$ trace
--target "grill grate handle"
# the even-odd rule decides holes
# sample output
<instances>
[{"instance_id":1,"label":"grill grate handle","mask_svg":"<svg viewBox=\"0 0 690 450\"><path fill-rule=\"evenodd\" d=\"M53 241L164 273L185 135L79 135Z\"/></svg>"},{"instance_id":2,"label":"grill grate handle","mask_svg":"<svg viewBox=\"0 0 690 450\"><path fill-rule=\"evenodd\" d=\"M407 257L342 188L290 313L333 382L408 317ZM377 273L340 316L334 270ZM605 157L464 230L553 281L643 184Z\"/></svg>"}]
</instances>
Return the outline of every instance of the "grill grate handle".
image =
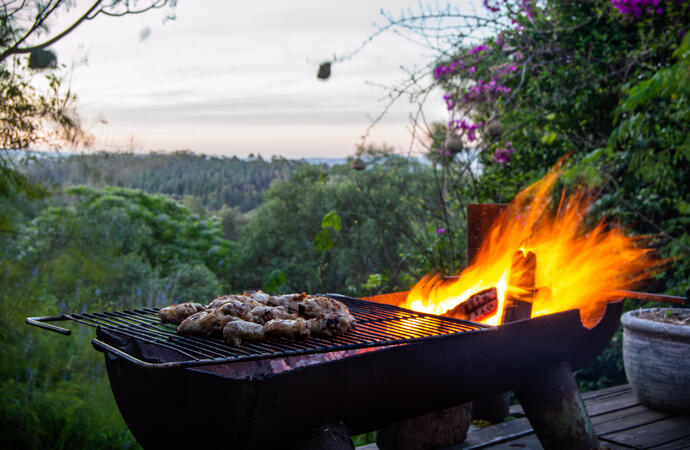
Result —
<instances>
[{"instance_id":1,"label":"grill grate handle","mask_svg":"<svg viewBox=\"0 0 690 450\"><path fill-rule=\"evenodd\" d=\"M71 335L71 330L47 323L44 322L58 321L62 321L71 320L70 316L63 315L58 316L29 317L28 316L25 320L27 324L28 324L64 335Z\"/></svg>"}]
</instances>

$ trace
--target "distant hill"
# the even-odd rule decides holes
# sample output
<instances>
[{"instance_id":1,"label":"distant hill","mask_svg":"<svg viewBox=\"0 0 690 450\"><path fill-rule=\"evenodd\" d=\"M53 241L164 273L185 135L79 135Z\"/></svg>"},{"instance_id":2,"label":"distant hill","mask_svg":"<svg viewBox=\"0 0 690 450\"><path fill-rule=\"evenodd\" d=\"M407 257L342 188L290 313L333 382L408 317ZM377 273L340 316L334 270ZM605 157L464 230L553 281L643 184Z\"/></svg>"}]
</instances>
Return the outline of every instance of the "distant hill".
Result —
<instances>
[{"instance_id":1,"label":"distant hill","mask_svg":"<svg viewBox=\"0 0 690 450\"><path fill-rule=\"evenodd\" d=\"M280 157L264 160L260 158L242 159L235 157L206 156L184 151L170 153L152 153L146 154L118 153L74 154L57 157L37 158L24 169L31 178L44 184L66 186L84 184L94 186L110 185L139 189L153 193L164 193L178 198L197 196L208 210L219 210L224 204L231 208L238 207L244 213L261 204L263 193L274 180L287 180L295 168L308 162L290 160Z\"/></svg>"}]
</instances>

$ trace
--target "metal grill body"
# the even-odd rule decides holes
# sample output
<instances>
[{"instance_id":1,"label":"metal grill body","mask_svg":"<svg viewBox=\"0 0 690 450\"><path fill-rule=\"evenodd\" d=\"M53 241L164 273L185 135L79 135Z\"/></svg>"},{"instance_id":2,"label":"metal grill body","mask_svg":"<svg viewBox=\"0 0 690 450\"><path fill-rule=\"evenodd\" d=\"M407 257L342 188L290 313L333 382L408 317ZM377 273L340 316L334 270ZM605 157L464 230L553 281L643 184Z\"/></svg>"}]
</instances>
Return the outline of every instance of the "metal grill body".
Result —
<instances>
[{"instance_id":1,"label":"metal grill body","mask_svg":"<svg viewBox=\"0 0 690 450\"><path fill-rule=\"evenodd\" d=\"M576 370L596 356L606 345L617 328L622 304L609 304L605 317L595 328L588 330L581 326L578 311L570 311L472 332L451 333L420 341L382 347L375 351L362 351L354 355L345 353L334 359L275 373L266 369L265 365L278 360L243 361L198 367L156 370L135 364L106 351L106 364L114 395L125 420L139 442L146 448L195 448L220 445L227 448L275 448L323 424L342 421L352 435L379 429L388 424L523 386L548 369L564 363ZM136 339L99 329L98 337L114 347L150 358L161 348ZM247 376L247 366L264 368ZM191 431L175 433L176 426Z\"/></svg>"}]
</instances>

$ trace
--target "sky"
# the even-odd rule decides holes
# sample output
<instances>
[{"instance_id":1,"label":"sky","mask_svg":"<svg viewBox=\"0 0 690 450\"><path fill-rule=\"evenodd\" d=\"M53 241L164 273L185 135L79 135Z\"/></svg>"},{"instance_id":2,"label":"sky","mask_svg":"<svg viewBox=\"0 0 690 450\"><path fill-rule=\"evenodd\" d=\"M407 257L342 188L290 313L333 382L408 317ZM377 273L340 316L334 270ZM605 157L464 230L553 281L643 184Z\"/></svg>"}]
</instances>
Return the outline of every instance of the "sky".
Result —
<instances>
[{"instance_id":1,"label":"sky","mask_svg":"<svg viewBox=\"0 0 690 450\"><path fill-rule=\"evenodd\" d=\"M387 91L378 85L391 85L406 78L402 67L428 64L431 53L390 32L378 37L351 60L334 65L331 78L325 82L315 78L319 63L337 54L346 54L359 46L375 29L374 22L383 24L382 7L397 15L406 8L416 9L417 2L396 0L352 0L346 1L308 0L245 2L219 0L189 1L178 1L174 21L163 21L168 11L113 18L103 16L85 23L52 47L61 63L73 66L71 87L78 97L78 110L86 127L96 136L95 150L175 151L184 149L207 154L247 156L251 153L269 156L340 158L352 154L373 118L383 111ZM409 115L415 108L404 98L376 125L366 141L371 144L388 144L404 152L409 149L411 140ZM445 121L447 115L439 94L427 103L427 119ZM66 23L69 16L58 18Z\"/></svg>"}]
</instances>

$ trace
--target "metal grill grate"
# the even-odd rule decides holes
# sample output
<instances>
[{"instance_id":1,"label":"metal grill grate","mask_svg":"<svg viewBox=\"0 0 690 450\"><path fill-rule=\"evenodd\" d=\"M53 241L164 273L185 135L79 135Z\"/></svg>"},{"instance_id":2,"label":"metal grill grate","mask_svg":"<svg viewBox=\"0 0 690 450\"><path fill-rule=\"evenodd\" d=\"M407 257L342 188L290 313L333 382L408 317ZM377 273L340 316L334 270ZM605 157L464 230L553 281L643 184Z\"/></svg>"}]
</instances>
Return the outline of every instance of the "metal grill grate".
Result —
<instances>
[{"instance_id":1,"label":"metal grill grate","mask_svg":"<svg viewBox=\"0 0 690 450\"><path fill-rule=\"evenodd\" d=\"M303 340L272 336L268 336L260 341L243 341L240 347L227 346L220 338L185 336L176 334L176 325L161 323L155 308L80 314L67 314L57 317L29 318L27 323L67 334L66 330L43 323L54 320L71 320L87 325L128 336L175 351L179 354L179 359L164 362L148 363L138 360L134 355L126 354L95 339L94 346L115 353L135 363L157 368L186 367L248 360L273 358L411 343L445 335L485 329L489 327L476 323L416 312L389 305L373 303L353 298L332 294L330 296L346 304L357 321L357 326L343 335L332 338L311 336Z\"/></svg>"}]
</instances>

